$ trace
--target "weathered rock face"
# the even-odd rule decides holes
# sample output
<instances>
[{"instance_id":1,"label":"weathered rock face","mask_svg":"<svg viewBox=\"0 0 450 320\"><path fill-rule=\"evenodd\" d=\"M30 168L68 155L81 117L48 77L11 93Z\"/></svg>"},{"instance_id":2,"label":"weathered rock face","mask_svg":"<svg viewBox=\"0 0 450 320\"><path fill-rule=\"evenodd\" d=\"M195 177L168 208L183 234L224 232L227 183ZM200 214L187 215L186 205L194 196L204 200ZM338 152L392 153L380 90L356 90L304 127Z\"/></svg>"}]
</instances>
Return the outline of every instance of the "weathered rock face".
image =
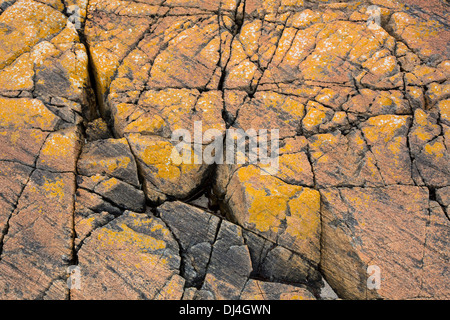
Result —
<instances>
[{"instance_id":1,"label":"weathered rock face","mask_svg":"<svg viewBox=\"0 0 450 320\"><path fill-rule=\"evenodd\" d=\"M82 271L81 276L83 281L79 290L73 290L71 297L76 300L83 299L155 299L161 298L172 299L180 299L183 293L184 279L179 276L180 258L178 254L179 250L178 244L173 237L168 229L160 219L143 214L138 214L128 211L105 226L94 231L78 252L78 265Z\"/></svg>"},{"instance_id":2,"label":"weathered rock face","mask_svg":"<svg viewBox=\"0 0 450 320\"><path fill-rule=\"evenodd\" d=\"M76 164L82 141L81 123L90 117L94 109L90 98L91 92L88 74L88 57L84 45L80 42L78 33L59 9L37 2L25 0L6 4L0 16L0 71L0 133L1 145L0 160L2 169L1 180L2 196L0 200L1 219L0 296L4 299L36 299L48 297L56 299L66 299L69 293L67 286L61 286L61 280L66 281L66 267L73 258L73 218L76 183Z\"/></svg>"},{"instance_id":3,"label":"weathered rock face","mask_svg":"<svg viewBox=\"0 0 450 320\"><path fill-rule=\"evenodd\" d=\"M107 0L57 1L0 1L0 299L337 299L450 299L449 273L450 209L450 39L448 4L443 0L372 1L232 0L215 1L153 0L140 2ZM244 152L229 153L224 146L232 133L243 133ZM252 132L272 138L269 144L252 144ZM263 157L276 148L273 163Z\"/></svg>"}]
</instances>

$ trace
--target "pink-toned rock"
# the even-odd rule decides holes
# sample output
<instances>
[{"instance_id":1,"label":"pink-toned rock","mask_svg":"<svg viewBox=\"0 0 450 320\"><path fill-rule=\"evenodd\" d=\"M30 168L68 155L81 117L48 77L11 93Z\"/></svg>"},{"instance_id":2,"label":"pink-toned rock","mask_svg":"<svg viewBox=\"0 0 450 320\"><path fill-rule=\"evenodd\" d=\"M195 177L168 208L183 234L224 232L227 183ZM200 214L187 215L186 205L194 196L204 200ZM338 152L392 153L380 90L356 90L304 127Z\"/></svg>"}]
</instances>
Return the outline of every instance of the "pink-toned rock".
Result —
<instances>
[{"instance_id":1,"label":"pink-toned rock","mask_svg":"<svg viewBox=\"0 0 450 320\"><path fill-rule=\"evenodd\" d=\"M380 297L387 299L409 299L422 297L425 293L442 297L448 296L448 287L445 281L437 282L436 275L445 277L446 273L444 260L448 258L448 249L442 248L442 242L447 237L445 224L449 224L439 206L429 202L429 194L426 188L407 186L394 186L383 188L351 188L325 189L321 191L322 199L322 231L323 229L321 267L326 279L341 297L349 299L363 299ZM370 266L369 272L380 271L379 277L367 273ZM371 283L380 284L376 289L369 287Z\"/></svg>"},{"instance_id":2,"label":"pink-toned rock","mask_svg":"<svg viewBox=\"0 0 450 320\"><path fill-rule=\"evenodd\" d=\"M128 211L121 216L115 219L105 226L94 231L78 251L78 266L80 270L81 287L71 289L71 298L75 300L128 299L180 299L183 293L184 281L179 275L180 261L178 245L170 231L160 219L144 214L139 214Z\"/></svg>"}]
</instances>

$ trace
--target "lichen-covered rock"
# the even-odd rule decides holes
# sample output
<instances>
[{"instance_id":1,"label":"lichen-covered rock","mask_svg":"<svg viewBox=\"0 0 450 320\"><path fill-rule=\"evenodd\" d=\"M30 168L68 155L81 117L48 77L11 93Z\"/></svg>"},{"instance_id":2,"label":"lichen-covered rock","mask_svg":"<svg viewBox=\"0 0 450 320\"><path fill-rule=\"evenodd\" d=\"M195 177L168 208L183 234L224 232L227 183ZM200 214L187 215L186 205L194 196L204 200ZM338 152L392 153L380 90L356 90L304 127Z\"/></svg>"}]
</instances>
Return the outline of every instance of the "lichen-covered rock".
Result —
<instances>
[{"instance_id":1,"label":"lichen-covered rock","mask_svg":"<svg viewBox=\"0 0 450 320\"><path fill-rule=\"evenodd\" d=\"M139 182L137 172L136 162L126 139L106 139L104 140L97 140L86 144L78 160L77 165L78 173L85 176L92 176L98 174L113 177L138 188Z\"/></svg>"},{"instance_id":2,"label":"lichen-covered rock","mask_svg":"<svg viewBox=\"0 0 450 320\"><path fill-rule=\"evenodd\" d=\"M383 178L377 165L377 161L375 157L364 138L362 132L358 130L353 130L344 136L340 131L336 131L329 133L315 135L309 138L309 143L312 165L314 170L316 182L319 187L340 186L380 186L384 185Z\"/></svg>"},{"instance_id":3,"label":"lichen-covered rock","mask_svg":"<svg viewBox=\"0 0 450 320\"><path fill-rule=\"evenodd\" d=\"M230 208L232 218L245 228L253 231L281 245L301 253L309 259L318 262L319 258L320 218L320 196L317 191L307 188L288 184L271 176L260 176L257 168L249 166L238 169L230 180L224 200Z\"/></svg>"},{"instance_id":4,"label":"lichen-covered rock","mask_svg":"<svg viewBox=\"0 0 450 320\"><path fill-rule=\"evenodd\" d=\"M251 294L260 297L261 292L254 292L260 281L251 280L253 276L265 279L269 282L261 282L261 286L266 286L269 292L271 287L278 291L270 297L274 299L287 298L315 298L305 287L282 286L274 281L280 281L306 285L312 290L317 290L325 285L318 279L310 278L306 281L303 274L298 270L304 267L305 262L301 256L279 246L273 241L267 240L263 237L243 229L210 213L178 201L168 202L158 208L158 214L172 232L180 245L182 261L182 275L186 280L186 287L190 289L186 291L182 299L251 299Z\"/></svg>"},{"instance_id":5,"label":"lichen-covered rock","mask_svg":"<svg viewBox=\"0 0 450 320\"><path fill-rule=\"evenodd\" d=\"M450 154L447 148L445 136L441 135L444 127L438 124L439 115L434 112L429 112L419 109L414 113L414 122L409 134L410 139L413 143L410 149L414 163L418 171L419 176L426 185L434 187L444 187L449 185L450 181L450 164L449 160Z\"/></svg>"},{"instance_id":6,"label":"lichen-covered rock","mask_svg":"<svg viewBox=\"0 0 450 320\"><path fill-rule=\"evenodd\" d=\"M71 298L76 300L85 299L91 300L106 299L155 299L159 298L180 299L183 293L184 281L179 275L180 261L178 244L164 223L159 218L127 211L121 216L113 220L105 226L94 231L78 251L78 264L81 275L81 289L71 290Z\"/></svg>"},{"instance_id":7,"label":"lichen-covered rock","mask_svg":"<svg viewBox=\"0 0 450 320\"><path fill-rule=\"evenodd\" d=\"M429 201L428 189L422 187L408 186L392 186L383 188L335 188L322 190L323 221L322 256L321 264L325 277L343 298L363 299L379 297L387 299L408 299L425 297L448 298L449 288L445 281L438 283L435 276L448 277L448 273L445 269L445 262L448 257L448 248L442 247L442 241L447 242L448 221L438 204ZM381 273L379 290L370 290L366 285L368 277L366 272L369 266L377 266ZM345 274L341 272L342 268L346 269Z\"/></svg>"},{"instance_id":8,"label":"lichen-covered rock","mask_svg":"<svg viewBox=\"0 0 450 320\"><path fill-rule=\"evenodd\" d=\"M74 260L73 243L74 234L73 225L74 199L76 187L76 164L82 144L82 133L81 124L92 116L93 108L88 70L88 56L76 30L63 13L64 5L55 3L50 5L30 0L21 0L11 3L3 2L0 17L0 138L1 142L0 159L2 170L0 185L5 188L0 199L1 212L0 217L0 298L5 299L67 299L69 291L65 283L67 265Z\"/></svg>"},{"instance_id":9,"label":"lichen-covered rock","mask_svg":"<svg viewBox=\"0 0 450 320\"><path fill-rule=\"evenodd\" d=\"M65 277L67 264L72 260L72 243L73 231L72 224L73 202L73 195L75 191L75 181L73 173L55 173L38 169L34 170L22 191L13 212L11 213L3 230L4 234L2 238L2 253L0 263L0 296L4 299L37 299L41 297L52 282ZM58 299L65 299L63 295Z\"/></svg>"},{"instance_id":10,"label":"lichen-covered rock","mask_svg":"<svg viewBox=\"0 0 450 320\"><path fill-rule=\"evenodd\" d=\"M215 1L155 0L142 2L106 0L0 0L0 299L324 299L448 299L450 176L450 37L448 8L444 1L396 0L347 1L315 0L231 0ZM231 142L245 148L237 150L226 148ZM78 275L82 288L70 286Z\"/></svg>"},{"instance_id":11,"label":"lichen-covered rock","mask_svg":"<svg viewBox=\"0 0 450 320\"><path fill-rule=\"evenodd\" d=\"M114 139L110 138L91 141L85 144L79 157L77 165L77 186L74 217L74 227L76 235L75 245L78 249L84 240L97 228L101 227L117 216L121 215L126 210L131 210L135 212L145 212L145 194L140 188L136 162L126 139Z\"/></svg>"}]
</instances>

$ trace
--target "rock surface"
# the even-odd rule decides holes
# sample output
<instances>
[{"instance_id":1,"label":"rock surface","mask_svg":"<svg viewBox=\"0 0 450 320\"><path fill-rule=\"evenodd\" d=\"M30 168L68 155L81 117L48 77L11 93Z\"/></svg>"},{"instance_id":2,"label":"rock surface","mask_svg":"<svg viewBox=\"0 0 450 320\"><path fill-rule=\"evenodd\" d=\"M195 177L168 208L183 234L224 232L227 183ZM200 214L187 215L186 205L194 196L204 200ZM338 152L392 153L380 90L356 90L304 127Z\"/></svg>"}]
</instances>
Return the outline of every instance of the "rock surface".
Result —
<instances>
[{"instance_id":1,"label":"rock surface","mask_svg":"<svg viewBox=\"0 0 450 320\"><path fill-rule=\"evenodd\" d=\"M230 0L214 1L154 0L138 2L125 0L56 1L15 0L0 3L0 299L164 299L168 300L237 299L247 300L378 299L450 299L450 217L450 51L449 6L446 1L396 0L347 1L315 0ZM223 144L234 143L233 132L244 148L230 154ZM276 162L264 161L276 148ZM273 139L264 146L261 136ZM261 138L255 145L252 132ZM180 138L186 142L180 150Z\"/></svg>"}]
</instances>

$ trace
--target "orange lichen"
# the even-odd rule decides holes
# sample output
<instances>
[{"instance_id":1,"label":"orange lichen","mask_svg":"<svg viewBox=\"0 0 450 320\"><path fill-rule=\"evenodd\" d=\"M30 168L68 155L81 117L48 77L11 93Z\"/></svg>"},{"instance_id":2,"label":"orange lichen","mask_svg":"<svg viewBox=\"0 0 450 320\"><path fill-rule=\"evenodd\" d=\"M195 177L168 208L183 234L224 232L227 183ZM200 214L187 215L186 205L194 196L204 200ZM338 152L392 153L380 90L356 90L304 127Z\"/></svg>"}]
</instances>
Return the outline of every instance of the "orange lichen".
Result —
<instances>
[{"instance_id":1,"label":"orange lichen","mask_svg":"<svg viewBox=\"0 0 450 320\"><path fill-rule=\"evenodd\" d=\"M52 130L56 124L58 120L57 116L50 112L44 104L40 100L34 99L25 99L27 98L16 99L0 98L0 126L5 127L12 127L17 129L24 128L38 128L42 130Z\"/></svg>"},{"instance_id":2,"label":"orange lichen","mask_svg":"<svg viewBox=\"0 0 450 320\"><path fill-rule=\"evenodd\" d=\"M163 240L159 240L155 238L148 235L136 232L125 224L121 224L120 227L123 230L116 231L109 229L102 229L102 232L98 233L97 239L101 242L102 246L115 246L119 247L125 246L132 245L132 248L135 247L141 252L154 251L166 248L166 244Z\"/></svg>"}]
</instances>

